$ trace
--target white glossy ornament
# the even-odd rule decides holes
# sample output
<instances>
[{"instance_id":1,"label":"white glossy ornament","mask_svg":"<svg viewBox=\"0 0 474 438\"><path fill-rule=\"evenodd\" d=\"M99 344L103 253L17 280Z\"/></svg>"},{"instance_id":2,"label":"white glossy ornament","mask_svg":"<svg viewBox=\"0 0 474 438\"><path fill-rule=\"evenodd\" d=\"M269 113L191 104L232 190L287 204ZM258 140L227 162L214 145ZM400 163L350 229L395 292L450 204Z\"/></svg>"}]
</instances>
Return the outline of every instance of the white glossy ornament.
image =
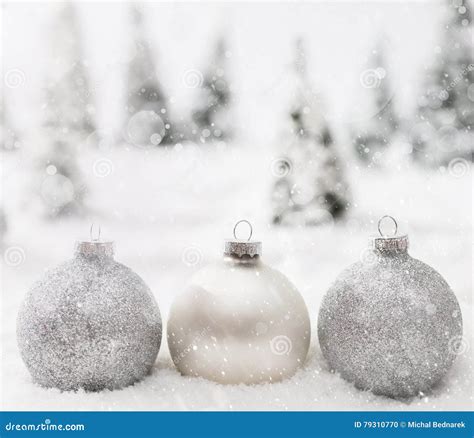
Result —
<instances>
[{"instance_id":1,"label":"white glossy ornament","mask_svg":"<svg viewBox=\"0 0 474 438\"><path fill-rule=\"evenodd\" d=\"M134 383L148 374L155 361L161 343L162 327L159 309L150 290L140 277L129 268L113 260L113 243L92 239L76 243L76 253L74 258L47 272L29 291L20 309L17 324L17 339L21 355L34 381L42 386L70 390L82 388L93 391L104 389L118 389Z\"/></svg>"},{"instance_id":2,"label":"white glossy ornament","mask_svg":"<svg viewBox=\"0 0 474 438\"><path fill-rule=\"evenodd\" d=\"M457 353L456 348L462 335L462 316L456 297L442 276L430 266L408 255L408 236L397 236L389 237L382 234L379 220L379 231L382 236L372 239L372 249L367 251L362 260L350 266L340 274L325 296L320 307L318 322L318 333L321 350L331 369L338 371L344 379L354 383L356 387L390 397L410 397L427 391L440 381L450 368Z\"/></svg>"},{"instance_id":3,"label":"white glossy ornament","mask_svg":"<svg viewBox=\"0 0 474 438\"><path fill-rule=\"evenodd\" d=\"M284 275L263 263L260 258L261 242L248 241L232 240L226 242L224 257L221 261L203 268L194 275L186 289L173 303L168 320L168 344L173 361L180 372L185 375L198 376L221 383L234 384L248 384L279 381L292 375L304 363L310 343L310 322L308 312L302 296Z\"/></svg>"}]
</instances>

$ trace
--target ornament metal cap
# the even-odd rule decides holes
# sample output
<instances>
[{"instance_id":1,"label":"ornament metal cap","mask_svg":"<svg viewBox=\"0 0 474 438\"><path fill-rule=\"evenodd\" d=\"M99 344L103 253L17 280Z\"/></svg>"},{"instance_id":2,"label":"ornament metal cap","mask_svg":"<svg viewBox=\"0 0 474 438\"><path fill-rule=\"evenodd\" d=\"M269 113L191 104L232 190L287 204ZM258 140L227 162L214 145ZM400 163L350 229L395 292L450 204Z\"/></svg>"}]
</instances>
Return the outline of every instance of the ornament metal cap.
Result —
<instances>
[{"instance_id":1,"label":"ornament metal cap","mask_svg":"<svg viewBox=\"0 0 474 438\"><path fill-rule=\"evenodd\" d=\"M90 228L90 240L76 241L75 248L75 254L79 254L85 256L93 256L112 257L114 254L114 245L113 241L104 241L100 240L101 229L99 225L97 235L95 238L93 234L94 228L94 224L92 224Z\"/></svg>"},{"instance_id":2,"label":"ornament metal cap","mask_svg":"<svg viewBox=\"0 0 474 438\"><path fill-rule=\"evenodd\" d=\"M371 238L370 242L373 249L383 252L406 252L408 248L409 244L408 237L407 235L397 235L398 229L398 224L396 220L392 216L386 215L380 218L378 222L378 230L381 237L377 236ZM389 236L383 233L381 229L381 224L384 219L391 219L394 225L393 235Z\"/></svg>"},{"instance_id":3,"label":"ornament metal cap","mask_svg":"<svg viewBox=\"0 0 474 438\"><path fill-rule=\"evenodd\" d=\"M262 243L258 241L251 241L253 230L252 226L249 221L245 220L239 220L235 225L233 231L234 239L230 239L225 241L224 251L224 255L242 257L247 256L251 257L260 256L262 252ZM249 235L247 240L242 240L237 238L236 231L237 227L242 223L246 223L249 227Z\"/></svg>"}]
</instances>

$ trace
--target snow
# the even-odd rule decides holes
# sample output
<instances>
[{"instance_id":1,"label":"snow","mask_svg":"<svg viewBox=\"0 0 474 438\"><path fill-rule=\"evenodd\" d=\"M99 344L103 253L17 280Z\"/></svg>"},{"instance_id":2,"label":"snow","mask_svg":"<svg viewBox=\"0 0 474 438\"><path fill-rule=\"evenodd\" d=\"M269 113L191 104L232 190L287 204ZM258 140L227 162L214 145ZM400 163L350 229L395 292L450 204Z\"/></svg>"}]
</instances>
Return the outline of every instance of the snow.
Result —
<instances>
[{"instance_id":1,"label":"snow","mask_svg":"<svg viewBox=\"0 0 474 438\"><path fill-rule=\"evenodd\" d=\"M350 125L362 123L374 113L363 110L368 90L361 86L360 77L367 67L366 58L382 30L388 41L386 70L391 76L395 109L404 119L411 119L423 77L438 49L443 12L439 2L356 2L247 3L147 3L147 28L161 81L169 97L172 116L187 116L198 89L189 86L190 74L202 75L207 53L220 29L229 29L230 46L229 73L234 82L236 142L226 146L188 145L167 149L116 145L115 134L124 128L124 78L127 65L133 58L127 3L79 2L78 7L98 129L79 145L77 157L87 186L85 215L74 219L40 220L31 182L31 155L42 151L43 140L35 129L42 124L45 77L64 73L61 58L52 67L49 28L58 4L16 2L5 5L2 23L11 43L4 46L5 80L9 122L18 132L22 149L2 155L2 204L8 225L1 249L1 409L10 410L286 410L467 410L473 408L472 379L472 170L462 158L448 167L429 171L406 164L411 148L402 137L384 156L381 171L360 170L349 140ZM19 356L15 331L17 310L28 289L47 269L72 257L75 239L87 238L91 222L102 227L102 238L116 241L116 259L135 270L152 289L161 311L165 327L172 300L196 270L221 256L224 239L230 237L235 222L244 218L252 222L255 238L263 241L263 259L282 272L298 287L309 309L312 326L311 348L305 365L293 378L279 383L254 386L224 386L200 379L182 377L172 365L165 336L152 374L141 382L122 390L93 393L46 390L34 384ZM318 344L316 330L319 305L326 290L345 267L364 256L369 235L375 233L377 220L386 213L395 216L410 236L410 253L438 270L451 286L460 303L464 322L464 347L444 381L429 394L402 402L360 391L328 370ZM288 107L284 96L294 37L302 35L307 38L312 81L326 103L324 113L332 127L350 188L353 205L345 222L305 228L272 227L270 199L282 127ZM44 175L54 176L55 169L48 167Z\"/></svg>"},{"instance_id":2,"label":"snow","mask_svg":"<svg viewBox=\"0 0 474 438\"><path fill-rule=\"evenodd\" d=\"M312 228L273 227L269 225L273 154L267 144L257 148L237 144L226 147L188 147L173 149L141 149L119 146L92 152L86 142L81 151L81 166L89 188L88 213L84 218L55 221L39 220L33 213L35 206L26 193L29 171L22 151L3 155L3 194L8 226L3 249L1 322L2 370L2 410L307 410L472 410L472 238L471 221L472 177L470 168L455 174L447 169L430 172L404 165L394 165L383 172L359 170L354 162L347 162L354 205L346 221ZM102 225L102 238L116 240L116 260L131 267L147 282L156 297L165 323L173 297L182 290L192 273L205 264L221 256L224 239L231 236L234 223L243 217L253 223L255 238L263 241L263 257L266 262L285 273L301 292L310 311L312 334L310 353L304 367L291 379L279 383L254 386L224 386L196 378L182 377L172 365L165 336L152 374L139 383L119 391L93 393L46 390L34 384L20 358L16 343L15 321L20 303L29 287L46 269L72 257L74 241L88 235L91 222ZM376 231L376 220L386 213L399 219L401 231L408 231L411 245L410 253L437 269L450 284L459 301L463 315L466 347L440 386L424 396L402 401L388 399L357 390L328 369L318 345L316 327L319 304L325 292L341 270L361 257L369 236ZM97 172L98 160L109 164L108 171ZM19 259L8 258L16 251Z\"/></svg>"}]
</instances>

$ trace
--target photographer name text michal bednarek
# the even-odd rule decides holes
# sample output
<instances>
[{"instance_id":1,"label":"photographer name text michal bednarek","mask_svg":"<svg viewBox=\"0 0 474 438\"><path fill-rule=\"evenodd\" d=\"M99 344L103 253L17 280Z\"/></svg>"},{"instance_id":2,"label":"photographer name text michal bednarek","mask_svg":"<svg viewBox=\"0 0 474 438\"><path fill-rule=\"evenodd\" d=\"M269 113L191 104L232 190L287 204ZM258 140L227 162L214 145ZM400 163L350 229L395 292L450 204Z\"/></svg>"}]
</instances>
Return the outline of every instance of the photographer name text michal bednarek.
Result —
<instances>
[{"instance_id":1,"label":"photographer name text michal bednarek","mask_svg":"<svg viewBox=\"0 0 474 438\"><path fill-rule=\"evenodd\" d=\"M463 429L466 427L464 421L456 422L449 422L443 421L445 422L430 421L426 422L418 421L408 421L407 424L408 428L438 428L442 429L446 428L455 429Z\"/></svg>"}]
</instances>

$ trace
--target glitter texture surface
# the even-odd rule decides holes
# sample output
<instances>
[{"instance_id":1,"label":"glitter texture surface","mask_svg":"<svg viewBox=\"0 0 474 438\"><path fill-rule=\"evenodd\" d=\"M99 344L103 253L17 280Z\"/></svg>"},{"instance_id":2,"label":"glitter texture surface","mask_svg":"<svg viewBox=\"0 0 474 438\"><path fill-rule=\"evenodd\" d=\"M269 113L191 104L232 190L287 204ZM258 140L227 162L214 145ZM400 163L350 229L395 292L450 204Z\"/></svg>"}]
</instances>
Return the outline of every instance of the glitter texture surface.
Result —
<instances>
[{"instance_id":1,"label":"glitter texture surface","mask_svg":"<svg viewBox=\"0 0 474 438\"><path fill-rule=\"evenodd\" d=\"M394 398L410 397L427 391L442 379L455 359L456 351L452 351L452 340L462 336L462 317L457 299L444 279L434 269L403 251L380 252L374 249L373 256L352 265L341 273L324 298L319 312L318 327L319 342L324 356L332 369L359 388Z\"/></svg>"},{"instance_id":2,"label":"glitter texture surface","mask_svg":"<svg viewBox=\"0 0 474 438\"><path fill-rule=\"evenodd\" d=\"M46 387L54 387L64 390L75 390L81 388L91 391L122 388L139 380L149 373L159 351L162 333L161 319L158 307L149 289L140 277L127 267L115 261L112 257L77 254L73 259L49 271L29 291L20 309L17 322L17 338L21 355L35 382Z\"/></svg>"},{"instance_id":3,"label":"glitter texture surface","mask_svg":"<svg viewBox=\"0 0 474 438\"><path fill-rule=\"evenodd\" d=\"M302 296L284 275L261 262L259 257L242 258L225 256L222 262L204 267L193 276L188 287L173 303L168 320L168 343L173 362L182 374L201 377L221 383L236 384L243 383L247 384L279 381L292 375L304 364L310 343L310 322L308 312Z\"/></svg>"}]
</instances>

